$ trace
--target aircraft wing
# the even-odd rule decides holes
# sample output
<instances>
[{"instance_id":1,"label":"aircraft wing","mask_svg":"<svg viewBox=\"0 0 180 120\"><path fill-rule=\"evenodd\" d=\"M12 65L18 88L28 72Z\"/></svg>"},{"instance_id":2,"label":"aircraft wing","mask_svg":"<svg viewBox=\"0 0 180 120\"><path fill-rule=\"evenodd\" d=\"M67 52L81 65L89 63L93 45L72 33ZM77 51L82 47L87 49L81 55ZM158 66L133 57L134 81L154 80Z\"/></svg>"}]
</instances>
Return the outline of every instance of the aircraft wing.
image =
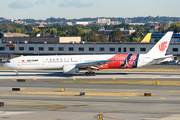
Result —
<instances>
[{"instance_id":1,"label":"aircraft wing","mask_svg":"<svg viewBox=\"0 0 180 120\"><path fill-rule=\"evenodd\" d=\"M91 67L91 68L103 65L113 61L114 60L104 60L102 61L98 61L85 63L81 63L76 65L76 67L80 68L84 68Z\"/></svg>"}]
</instances>

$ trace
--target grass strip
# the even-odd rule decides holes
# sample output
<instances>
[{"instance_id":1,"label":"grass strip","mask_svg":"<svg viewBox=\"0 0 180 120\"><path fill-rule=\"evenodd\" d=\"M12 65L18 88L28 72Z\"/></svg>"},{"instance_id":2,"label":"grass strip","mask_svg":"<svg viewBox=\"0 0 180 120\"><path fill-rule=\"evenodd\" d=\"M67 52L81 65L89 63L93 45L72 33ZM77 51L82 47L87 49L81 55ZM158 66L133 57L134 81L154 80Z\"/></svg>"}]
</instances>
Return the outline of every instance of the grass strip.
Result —
<instances>
[{"instance_id":1,"label":"grass strip","mask_svg":"<svg viewBox=\"0 0 180 120\"><path fill-rule=\"evenodd\" d=\"M45 82L60 83L74 83L89 84L117 84L132 85L156 85L156 82L159 82L159 85L167 85L180 86L180 81L165 81L159 80L161 81L153 80L82 80L80 81L47 81Z\"/></svg>"},{"instance_id":2,"label":"grass strip","mask_svg":"<svg viewBox=\"0 0 180 120\"><path fill-rule=\"evenodd\" d=\"M0 70L13 70L5 67L0 67Z\"/></svg>"},{"instance_id":3,"label":"grass strip","mask_svg":"<svg viewBox=\"0 0 180 120\"><path fill-rule=\"evenodd\" d=\"M73 96L77 96L81 93L80 92L72 91L67 91L63 92L57 91L18 91L14 92L0 92L2 94L21 94L36 95L62 95ZM85 95L88 96L129 96L127 97L134 96L142 96L145 94L143 93L125 93L109 92L85 92Z\"/></svg>"}]
</instances>

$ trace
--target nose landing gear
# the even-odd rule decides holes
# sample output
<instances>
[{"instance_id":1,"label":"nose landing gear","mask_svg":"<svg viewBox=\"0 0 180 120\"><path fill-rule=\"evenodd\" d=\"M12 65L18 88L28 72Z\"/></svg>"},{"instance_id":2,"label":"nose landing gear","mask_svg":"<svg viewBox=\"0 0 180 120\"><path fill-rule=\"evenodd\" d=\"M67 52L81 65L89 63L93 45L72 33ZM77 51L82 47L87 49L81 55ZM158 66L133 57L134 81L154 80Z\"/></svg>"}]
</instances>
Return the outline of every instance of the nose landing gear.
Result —
<instances>
[{"instance_id":1,"label":"nose landing gear","mask_svg":"<svg viewBox=\"0 0 180 120\"><path fill-rule=\"evenodd\" d=\"M19 76L18 71L19 70L15 70L17 78Z\"/></svg>"}]
</instances>

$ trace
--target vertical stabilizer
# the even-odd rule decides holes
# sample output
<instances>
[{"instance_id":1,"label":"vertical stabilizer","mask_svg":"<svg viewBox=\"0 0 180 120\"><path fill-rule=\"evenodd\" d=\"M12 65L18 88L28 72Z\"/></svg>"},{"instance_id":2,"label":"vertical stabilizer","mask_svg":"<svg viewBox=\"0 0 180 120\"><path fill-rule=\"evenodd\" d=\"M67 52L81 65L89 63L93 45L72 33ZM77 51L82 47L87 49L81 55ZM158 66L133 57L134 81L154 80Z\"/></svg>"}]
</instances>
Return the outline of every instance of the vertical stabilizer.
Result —
<instances>
[{"instance_id":1,"label":"vertical stabilizer","mask_svg":"<svg viewBox=\"0 0 180 120\"><path fill-rule=\"evenodd\" d=\"M148 33L145 37L141 42L142 43L149 43L151 38L152 33Z\"/></svg>"},{"instance_id":2,"label":"vertical stabilizer","mask_svg":"<svg viewBox=\"0 0 180 120\"><path fill-rule=\"evenodd\" d=\"M147 54L150 55L160 57L161 56L165 56L166 52L167 48L168 50L169 43L171 39L173 32L171 31L169 32L167 32L154 46Z\"/></svg>"}]
</instances>

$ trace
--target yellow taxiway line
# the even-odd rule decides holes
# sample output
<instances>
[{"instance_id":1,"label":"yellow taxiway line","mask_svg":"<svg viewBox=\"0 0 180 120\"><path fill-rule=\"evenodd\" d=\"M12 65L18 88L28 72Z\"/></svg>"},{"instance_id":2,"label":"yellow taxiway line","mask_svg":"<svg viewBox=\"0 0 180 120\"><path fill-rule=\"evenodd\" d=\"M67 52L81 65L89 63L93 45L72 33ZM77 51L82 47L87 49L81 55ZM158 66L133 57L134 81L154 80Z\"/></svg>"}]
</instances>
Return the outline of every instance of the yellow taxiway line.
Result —
<instances>
[{"instance_id":1,"label":"yellow taxiway line","mask_svg":"<svg viewBox=\"0 0 180 120\"><path fill-rule=\"evenodd\" d=\"M21 90L27 89L25 88L21 88Z\"/></svg>"},{"instance_id":2,"label":"yellow taxiway line","mask_svg":"<svg viewBox=\"0 0 180 120\"><path fill-rule=\"evenodd\" d=\"M93 89L84 89L87 90L96 90L96 88L91 88Z\"/></svg>"},{"instance_id":3,"label":"yellow taxiway line","mask_svg":"<svg viewBox=\"0 0 180 120\"><path fill-rule=\"evenodd\" d=\"M130 91L137 91L139 89L133 89L131 90L127 90Z\"/></svg>"},{"instance_id":4,"label":"yellow taxiway line","mask_svg":"<svg viewBox=\"0 0 180 120\"><path fill-rule=\"evenodd\" d=\"M129 97L125 97L124 99L129 99Z\"/></svg>"},{"instance_id":5,"label":"yellow taxiway line","mask_svg":"<svg viewBox=\"0 0 180 120\"><path fill-rule=\"evenodd\" d=\"M171 92L180 92L180 90L174 90L172 91L168 91Z\"/></svg>"}]
</instances>

